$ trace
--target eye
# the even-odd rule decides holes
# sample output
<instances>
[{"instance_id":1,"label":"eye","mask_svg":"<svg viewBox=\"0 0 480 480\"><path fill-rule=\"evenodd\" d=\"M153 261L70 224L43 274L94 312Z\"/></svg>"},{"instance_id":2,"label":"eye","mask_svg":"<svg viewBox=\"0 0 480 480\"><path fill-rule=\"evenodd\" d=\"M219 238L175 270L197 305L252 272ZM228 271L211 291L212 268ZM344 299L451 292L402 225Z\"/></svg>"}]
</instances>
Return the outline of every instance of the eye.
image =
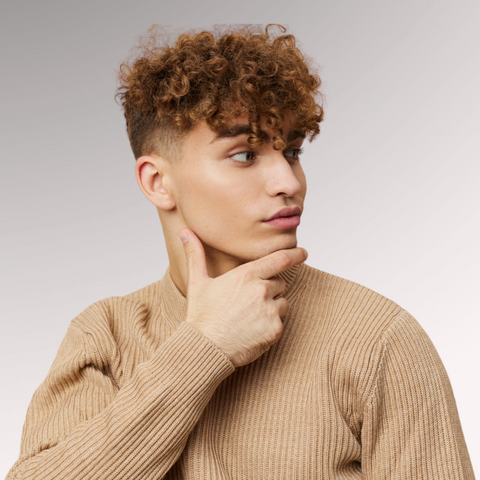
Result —
<instances>
[{"instance_id":1,"label":"eye","mask_svg":"<svg viewBox=\"0 0 480 480\"><path fill-rule=\"evenodd\" d=\"M300 156L303 152L303 148L300 148L296 149L286 150L284 153L285 156L291 158L295 160L298 160Z\"/></svg>"},{"instance_id":2,"label":"eye","mask_svg":"<svg viewBox=\"0 0 480 480\"><path fill-rule=\"evenodd\" d=\"M255 156L253 151L243 151L245 152L240 152L229 157L232 158L232 159L242 163L246 163L251 162L254 160Z\"/></svg>"}]
</instances>

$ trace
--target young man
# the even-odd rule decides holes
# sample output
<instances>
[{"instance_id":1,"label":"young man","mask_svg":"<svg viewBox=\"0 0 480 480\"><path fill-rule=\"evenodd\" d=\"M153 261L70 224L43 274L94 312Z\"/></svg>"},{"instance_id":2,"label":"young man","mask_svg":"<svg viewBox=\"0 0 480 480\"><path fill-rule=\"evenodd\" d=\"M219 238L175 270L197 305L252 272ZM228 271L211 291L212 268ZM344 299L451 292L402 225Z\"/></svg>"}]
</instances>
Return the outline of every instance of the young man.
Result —
<instances>
[{"instance_id":1,"label":"young man","mask_svg":"<svg viewBox=\"0 0 480 480\"><path fill-rule=\"evenodd\" d=\"M152 41L131 65L122 65L120 94L136 164L136 177L141 190L156 207L163 227L170 265L161 280L128 295L96 301L73 320L49 374L32 399L22 437L21 456L8 475L10 479L262 479L474 479L448 377L431 341L413 317L396 303L364 287L306 265L307 252L297 246L296 232L304 206L306 179L299 160L303 140L316 136L324 113L318 101L320 82L294 44L294 37L244 29L214 35L208 32L181 36L174 45L160 47Z\"/></svg>"}]
</instances>

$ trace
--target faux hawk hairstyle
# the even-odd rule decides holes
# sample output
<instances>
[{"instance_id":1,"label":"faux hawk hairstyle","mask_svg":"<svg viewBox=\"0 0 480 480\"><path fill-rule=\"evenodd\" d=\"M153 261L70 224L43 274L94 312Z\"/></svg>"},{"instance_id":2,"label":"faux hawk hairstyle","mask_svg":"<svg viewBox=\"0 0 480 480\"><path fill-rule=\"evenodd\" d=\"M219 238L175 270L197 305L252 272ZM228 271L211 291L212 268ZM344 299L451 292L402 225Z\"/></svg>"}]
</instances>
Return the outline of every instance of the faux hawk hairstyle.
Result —
<instances>
[{"instance_id":1,"label":"faux hawk hairstyle","mask_svg":"<svg viewBox=\"0 0 480 480\"><path fill-rule=\"evenodd\" d=\"M171 161L177 161L181 155L182 137L203 120L216 132L227 129L239 115L248 114L250 131L248 142L253 149L263 143L263 136L259 125L261 116L265 117L267 126L274 131L273 146L277 151L286 148L286 142L282 129L287 112L292 129L302 131L311 142L319 132L319 123L323 120L324 110L317 101L323 99L319 89L321 81L308 60L297 47L295 39L282 25L269 25L265 28L251 25L231 27L209 31L183 33L169 45L167 35L154 24L135 49L140 52L134 59L121 64L118 73L119 85L115 97L123 107L129 140L135 159L145 155L157 154ZM272 28L276 27L281 32L273 35Z\"/></svg>"}]
</instances>

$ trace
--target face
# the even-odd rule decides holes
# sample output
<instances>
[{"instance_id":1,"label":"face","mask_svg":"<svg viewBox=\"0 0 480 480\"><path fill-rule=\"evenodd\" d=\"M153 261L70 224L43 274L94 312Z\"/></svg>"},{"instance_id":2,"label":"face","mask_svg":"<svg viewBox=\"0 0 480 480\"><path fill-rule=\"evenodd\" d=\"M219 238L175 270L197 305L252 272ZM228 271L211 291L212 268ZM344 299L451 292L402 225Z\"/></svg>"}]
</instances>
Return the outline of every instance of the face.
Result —
<instances>
[{"instance_id":1,"label":"face","mask_svg":"<svg viewBox=\"0 0 480 480\"><path fill-rule=\"evenodd\" d=\"M304 138L300 132L290 132L288 123L284 125L284 136L291 134L284 151L275 151L272 144L273 133L265 124L265 120L260 121L265 137L264 144L252 150L247 141L248 118L239 116L227 134L213 132L206 123L198 124L186 137L181 161L173 166L170 179L176 212L184 226L193 230L203 243L207 256L214 262L231 262L240 264L260 258L277 250L297 247L296 235L298 219L265 222L285 207L297 207L302 213L306 192L306 179L298 158Z\"/></svg>"}]
</instances>

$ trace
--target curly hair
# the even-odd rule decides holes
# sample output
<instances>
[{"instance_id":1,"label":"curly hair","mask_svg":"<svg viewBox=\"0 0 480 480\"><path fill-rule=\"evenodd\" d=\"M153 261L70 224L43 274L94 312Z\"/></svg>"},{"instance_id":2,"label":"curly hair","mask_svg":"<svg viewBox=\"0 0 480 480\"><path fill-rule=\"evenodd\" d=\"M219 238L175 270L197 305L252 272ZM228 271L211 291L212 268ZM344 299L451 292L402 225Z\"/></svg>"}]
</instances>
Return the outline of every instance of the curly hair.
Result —
<instances>
[{"instance_id":1,"label":"curly hair","mask_svg":"<svg viewBox=\"0 0 480 480\"><path fill-rule=\"evenodd\" d=\"M116 95L124 110L130 144L135 157L157 153L171 161L178 158L184 136L198 123L204 121L216 132L227 128L238 115L248 114L250 134L247 142L254 148L263 143L263 136L259 125L261 116L266 117L266 125L274 131L273 146L277 151L287 147L282 128L287 113L293 130L301 130L310 141L319 133L319 124L323 119L323 109L316 99L323 99L319 89L321 83L319 76L312 71L311 64L296 46L295 37L291 34L271 34L271 24L264 29L250 25L216 31L189 32L181 34L172 46L166 43L164 34L154 24L138 46L140 53L133 61L122 63L118 72L119 85ZM282 33L287 30L282 26L277 25Z\"/></svg>"}]
</instances>

